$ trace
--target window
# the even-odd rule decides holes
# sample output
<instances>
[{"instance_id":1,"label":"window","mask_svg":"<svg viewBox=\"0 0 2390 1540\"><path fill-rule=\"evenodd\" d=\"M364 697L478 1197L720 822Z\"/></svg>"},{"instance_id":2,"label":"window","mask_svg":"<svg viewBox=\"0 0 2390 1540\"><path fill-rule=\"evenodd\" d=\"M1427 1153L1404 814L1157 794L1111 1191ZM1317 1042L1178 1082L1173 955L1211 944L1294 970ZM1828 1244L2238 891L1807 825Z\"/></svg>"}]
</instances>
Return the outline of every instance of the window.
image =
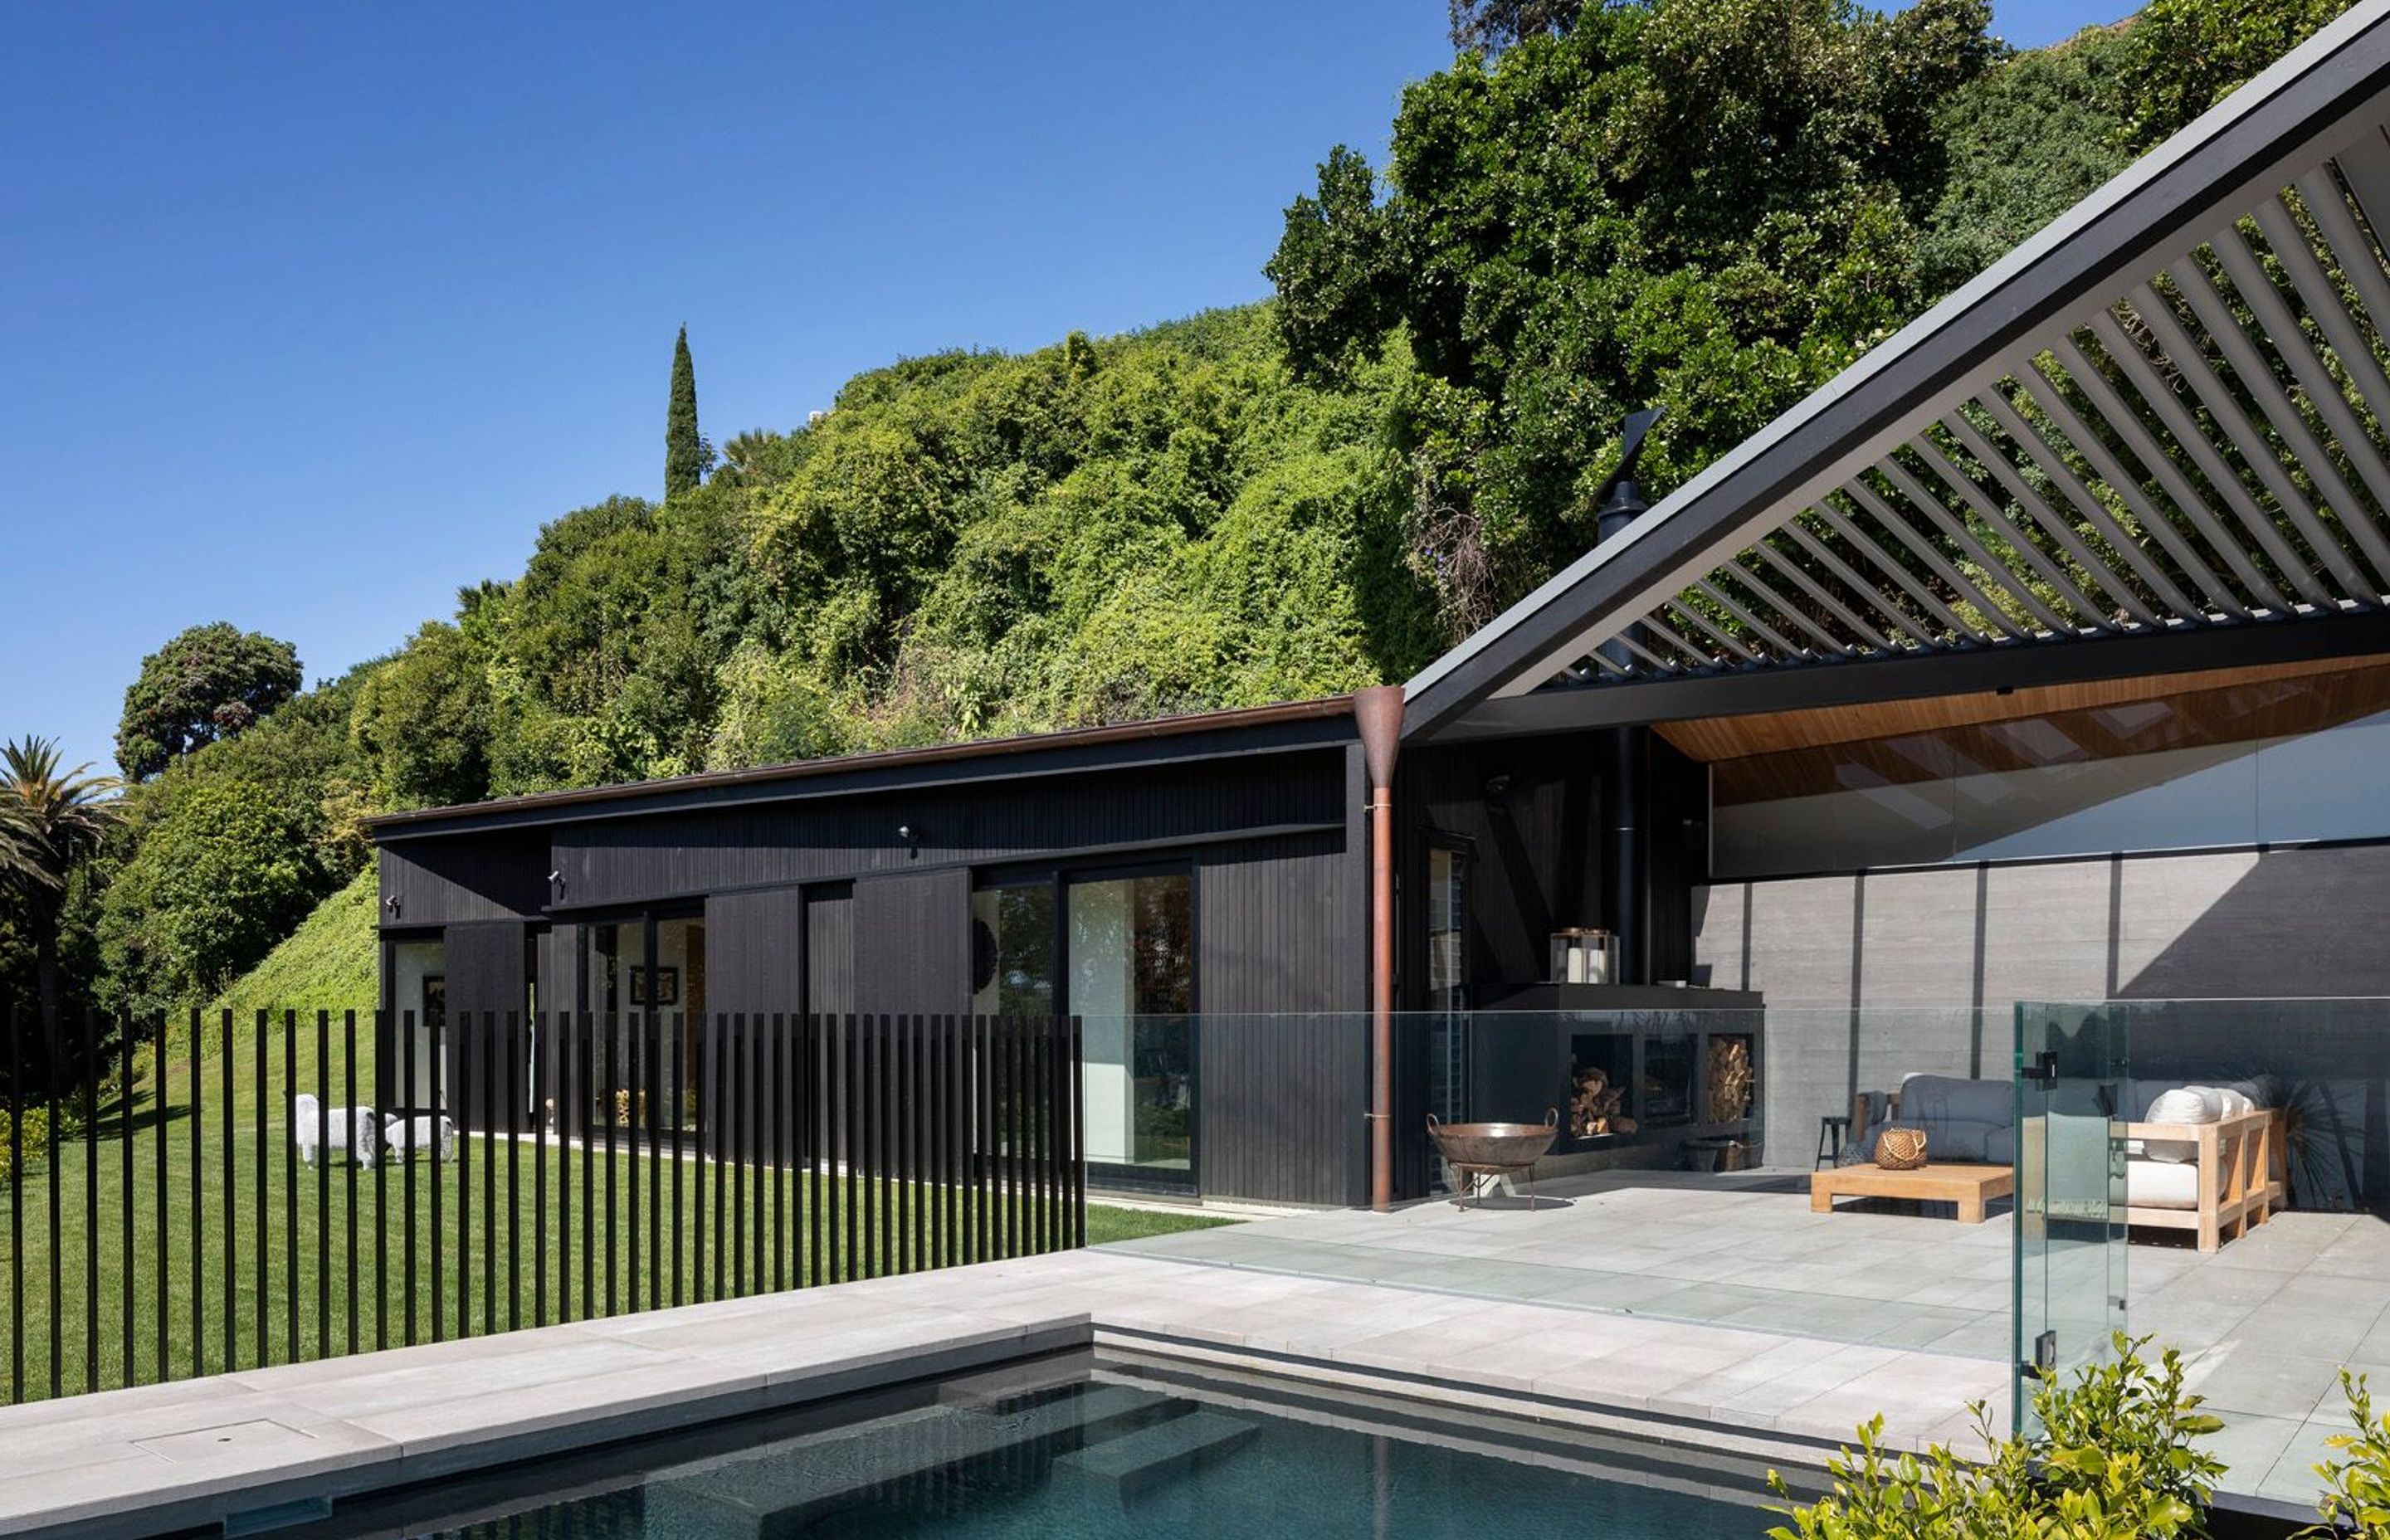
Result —
<instances>
[{"instance_id":1,"label":"window","mask_svg":"<svg viewBox=\"0 0 2390 1540\"><path fill-rule=\"evenodd\" d=\"M1469 1033L1463 1012L1467 1007L1467 851L1439 844L1429 849L1428 863L1425 982L1428 1008L1437 1016L1429 1024L1429 1104L1446 1121L1460 1121L1467 1116Z\"/></svg>"},{"instance_id":2,"label":"window","mask_svg":"<svg viewBox=\"0 0 2390 1540\"><path fill-rule=\"evenodd\" d=\"M1055 889L1050 881L979 890L972 896L972 1008L975 1014L993 1016L1045 1016L1056 1012L1055 942Z\"/></svg>"},{"instance_id":3,"label":"window","mask_svg":"<svg viewBox=\"0 0 2390 1540\"><path fill-rule=\"evenodd\" d=\"M591 924L589 928L585 994L599 1036L590 1073L604 1084L593 1086L592 1116L622 1127L648 1130L660 1137L696 1127L699 1089L703 1086L707 958L705 927L701 917L676 916Z\"/></svg>"},{"instance_id":4,"label":"window","mask_svg":"<svg viewBox=\"0 0 2390 1540\"><path fill-rule=\"evenodd\" d=\"M1084 1020L1086 1159L1101 1164L1184 1173L1193 1181L1195 1100L1194 1033L1190 1018L1196 1004L1191 875L1181 871L1075 880L1067 887L1068 1009Z\"/></svg>"},{"instance_id":5,"label":"window","mask_svg":"<svg viewBox=\"0 0 2390 1540\"><path fill-rule=\"evenodd\" d=\"M2390 815L2371 789L2390 742L2390 667L2376 665L2191 690L2168 696L1728 760L1713 766L1714 876L1728 879L1945 863L2390 836Z\"/></svg>"},{"instance_id":6,"label":"window","mask_svg":"<svg viewBox=\"0 0 2390 1540\"><path fill-rule=\"evenodd\" d=\"M444 943L437 940L395 942L390 948L392 971L391 998L398 1035L393 1078L402 1084L401 1096L408 1108L429 1108L444 1065L446 1003Z\"/></svg>"}]
</instances>

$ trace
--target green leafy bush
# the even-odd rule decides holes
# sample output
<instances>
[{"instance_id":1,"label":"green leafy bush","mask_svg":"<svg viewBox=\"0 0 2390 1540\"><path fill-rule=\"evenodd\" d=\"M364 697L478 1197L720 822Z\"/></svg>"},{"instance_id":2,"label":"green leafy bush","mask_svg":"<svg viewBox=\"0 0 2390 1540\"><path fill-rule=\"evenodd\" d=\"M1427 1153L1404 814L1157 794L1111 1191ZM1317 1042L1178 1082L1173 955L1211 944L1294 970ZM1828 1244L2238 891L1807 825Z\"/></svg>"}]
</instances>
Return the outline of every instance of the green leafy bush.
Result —
<instances>
[{"instance_id":1,"label":"green leafy bush","mask_svg":"<svg viewBox=\"0 0 2390 1540\"><path fill-rule=\"evenodd\" d=\"M1881 1416L1859 1428L1857 1450L1844 1449L1828 1464L1833 1490L1818 1503L1780 1509L1792 1522L1770 1530L1773 1540L2015 1540L2027 1535L2077 1540L2157 1540L2202 1534L2215 1482L2226 1468L2194 1444L2223 1425L2199 1409L2203 1398L2184 1392L2180 1354L2168 1349L2154 1367L2141 1355L2149 1339L2128 1340L2118 1334L2114 1362L2085 1367L2064 1385L2043 1385L2033 1396L2040 1433L2022 1438L1995 1436L1984 1404L1972 1406L1988 1457L1972 1461L1937 1444L1921 1456L1884 1450ZM1781 1478L1771 1474L1771 1485L1780 1496L1789 1495Z\"/></svg>"},{"instance_id":2,"label":"green leafy bush","mask_svg":"<svg viewBox=\"0 0 2390 1540\"><path fill-rule=\"evenodd\" d=\"M45 1169L53 1124L52 1109L36 1105L22 1111L21 1142L25 1174L31 1175ZM0 1184L12 1179L15 1174L12 1130L15 1115L7 1109L0 1106ZM67 1108L57 1121L57 1136L61 1140L81 1137L83 1131L80 1116L73 1108Z\"/></svg>"},{"instance_id":3,"label":"green leafy bush","mask_svg":"<svg viewBox=\"0 0 2390 1540\"><path fill-rule=\"evenodd\" d=\"M2332 1436L2327 1444L2344 1457L2326 1460L2313 1468L2325 1483L2326 1493L2319 1507L2324 1522L2301 1533L2319 1540L2337 1536L2356 1540L2390 1540L2390 1414L2375 1415L2365 1377L2342 1369L2341 1380L2355 1432Z\"/></svg>"}]
</instances>

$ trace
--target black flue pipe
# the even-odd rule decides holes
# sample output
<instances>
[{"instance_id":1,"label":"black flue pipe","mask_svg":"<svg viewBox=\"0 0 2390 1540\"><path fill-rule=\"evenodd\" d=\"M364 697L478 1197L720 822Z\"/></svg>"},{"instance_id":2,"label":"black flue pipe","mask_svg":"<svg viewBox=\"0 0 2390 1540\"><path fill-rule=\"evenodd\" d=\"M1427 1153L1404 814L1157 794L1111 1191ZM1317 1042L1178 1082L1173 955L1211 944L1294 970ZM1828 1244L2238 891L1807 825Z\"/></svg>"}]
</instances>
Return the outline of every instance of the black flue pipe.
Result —
<instances>
[{"instance_id":1,"label":"black flue pipe","mask_svg":"<svg viewBox=\"0 0 2390 1540\"><path fill-rule=\"evenodd\" d=\"M1601 866L1607 925L1614 936L1618 961L1615 983L1642 984L1651 982L1649 946L1649 727L1638 723L1604 728L1600 767ZM1605 544L1620 534L1649 507L1631 477L1620 476L1598 514L1598 542ZM1632 656L1622 641L1613 639L1599 650L1621 669L1632 667Z\"/></svg>"}]
</instances>

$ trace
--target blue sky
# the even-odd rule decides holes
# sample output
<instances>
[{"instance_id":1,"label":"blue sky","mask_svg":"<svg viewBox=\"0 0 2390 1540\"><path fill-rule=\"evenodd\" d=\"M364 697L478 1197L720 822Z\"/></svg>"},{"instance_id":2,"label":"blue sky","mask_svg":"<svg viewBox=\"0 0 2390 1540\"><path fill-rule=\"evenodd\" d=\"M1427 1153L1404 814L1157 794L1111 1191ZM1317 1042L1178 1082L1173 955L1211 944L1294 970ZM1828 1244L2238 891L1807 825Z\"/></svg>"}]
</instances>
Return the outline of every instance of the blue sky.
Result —
<instances>
[{"instance_id":1,"label":"blue sky","mask_svg":"<svg viewBox=\"0 0 2390 1540\"><path fill-rule=\"evenodd\" d=\"M0 598L0 738L39 731L111 769L114 719L142 655L185 625L221 618L295 642L312 681L397 647L424 619L449 615L458 585L519 572L541 521L617 492L655 494L673 331L688 325L708 436L799 423L856 370L946 346L1037 347L1075 327L1101 334L1260 296L1282 207L1339 140L1379 157L1402 83L1448 62L1444 0L1280 0L1280 4L757 6L749 14L649 6L43 6L12 10L0 86L0 462L7 467ZM2114 17L2110 6L2050 1L1998 6L1998 31L2028 46Z\"/></svg>"}]
</instances>

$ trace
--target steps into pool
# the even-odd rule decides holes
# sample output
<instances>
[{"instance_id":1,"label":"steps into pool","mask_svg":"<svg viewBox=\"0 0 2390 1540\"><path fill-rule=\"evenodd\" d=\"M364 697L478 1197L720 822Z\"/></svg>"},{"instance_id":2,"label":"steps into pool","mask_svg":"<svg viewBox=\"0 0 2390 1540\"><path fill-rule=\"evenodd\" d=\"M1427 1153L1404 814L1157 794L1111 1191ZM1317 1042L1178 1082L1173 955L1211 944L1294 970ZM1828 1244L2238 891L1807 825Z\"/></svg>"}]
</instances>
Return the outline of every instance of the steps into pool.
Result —
<instances>
[{"instance_id":1,"label":"steps into pool","mask_svg":"<svg viewBox=\"0 0 2390 1540\"><path fill-rule=\"evenodd\" d=\"M1122 1386L1097 1386L1087 1392L1008 1410L933 1406L852 1430L787 1441L651 1478L645 1492L645 1525L649 1537L769 1537L791 1533L808 1521L898 1482L965 1463L1015 1457L1042 1461L1075 1429L1091 1440L1131 1418L1150 1417L1161 1400L1150 1392Z\"/></svg>"},{"instance_id":2,"label":"steps into pool","mask_svg":"<svg viewBox=\"0 0 2390 1540\"><path fill-rule=\"evenodd\" d=\"M1202 1464L1228 1456L1258 1434L1259 1427L1251 1421L1206 1409L1197 1409L1176 1418L1085 1446L1054 1461L1053 1469L1058 1479L1068 1472L1125 1502Z\"/></svg>"}]
</instances>

